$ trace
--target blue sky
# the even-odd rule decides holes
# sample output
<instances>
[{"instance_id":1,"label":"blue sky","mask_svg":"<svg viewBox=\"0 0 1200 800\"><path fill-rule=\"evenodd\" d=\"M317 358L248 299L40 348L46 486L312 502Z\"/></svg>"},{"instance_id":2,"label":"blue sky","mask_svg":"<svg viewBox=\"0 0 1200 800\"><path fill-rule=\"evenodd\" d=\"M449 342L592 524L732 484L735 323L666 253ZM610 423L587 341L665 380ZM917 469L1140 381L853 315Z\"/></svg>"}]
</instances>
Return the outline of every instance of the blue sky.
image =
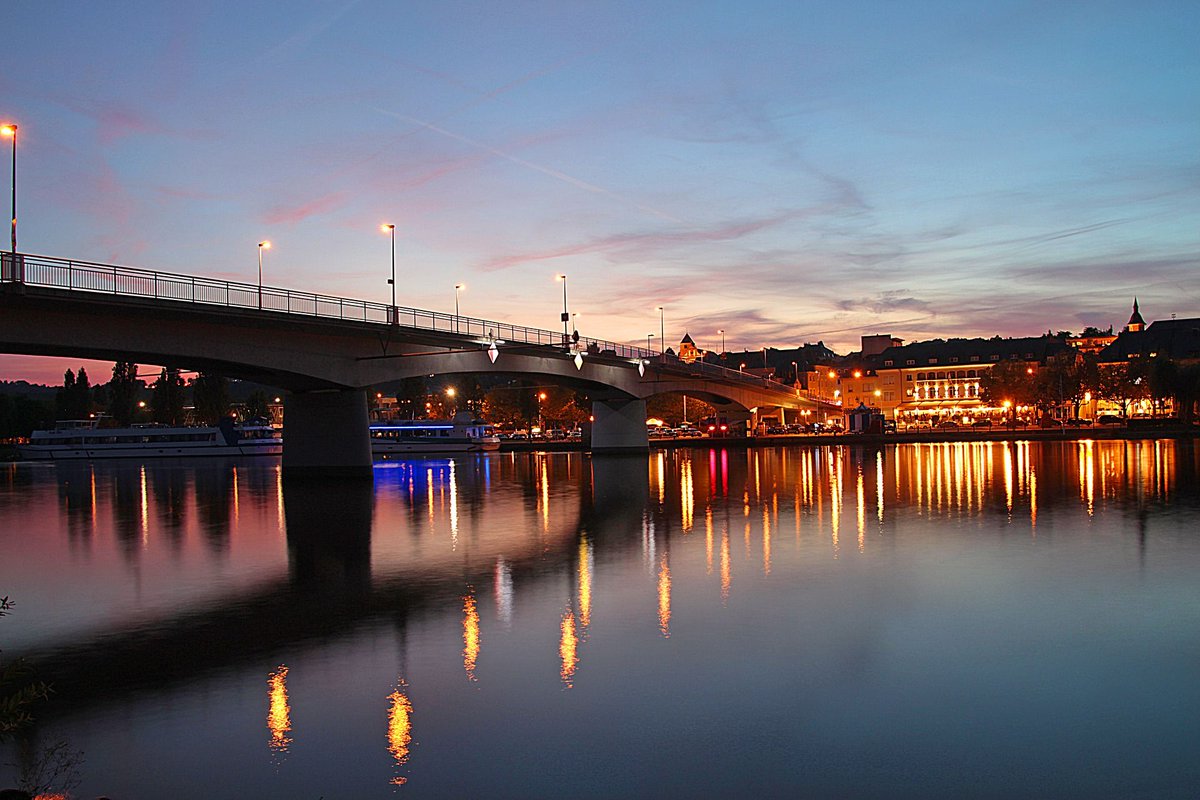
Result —
<instances>
[{"instance_id":1,"label":"blue sky","mask_svg":"<svg viewBox=\"0 0 1200 800\"><path fill-rule=\"evenodd\" d=\"M255 281L258 240L270 239L266 284L386 301L391 249L379 223L396 223L400 304L450 311L460 282L462 314L556 329L561 308L561 271L584 335L643 344L664 305L669 343L689 332L701 347L747 348L823 341L841 353L855 348L861 334L888 333L911 341L936 337L1013 335L1125 323L1135 293L1147 319L1200 315L1200 5L1194 2L486 3L313 2L168 4L8 0L4 15L6 54L0 72L0 119L19 123L20 248L26 252ZM58 381L67 362L3 355L0 377Z\"/></svg>"}]
</instances>

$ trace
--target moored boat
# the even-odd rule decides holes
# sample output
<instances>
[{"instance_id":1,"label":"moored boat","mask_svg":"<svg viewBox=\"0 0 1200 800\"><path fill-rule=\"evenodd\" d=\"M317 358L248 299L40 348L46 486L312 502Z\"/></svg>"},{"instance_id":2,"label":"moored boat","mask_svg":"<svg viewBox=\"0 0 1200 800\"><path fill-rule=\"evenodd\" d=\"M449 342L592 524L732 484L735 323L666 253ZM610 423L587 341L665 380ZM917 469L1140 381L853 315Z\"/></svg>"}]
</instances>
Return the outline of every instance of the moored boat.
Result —
<instances>
[{"instance_id":1,"label":"moored boat","mask_svg":"<svg viewBox=\"0 0 1200 800\"><path fill-rule=\"evenodd\" d=\"M499 440L490 424L475 418L468 412L460 412L451 420L426 419L422 420L400 420L372 423L369 428L373 454L385 456L395 454L418 453L476 452L499 450Z\"/></svg>"},{"instance_id":2,"label":"moored boat","mask_svg":"<svg viewBox=\"0 0 1200 800\"><path fill-rule=\"evenodd\" d=\"M19 456L28 460L53 460L163 457L279 455L282 451L282 440L279 430L262 421L234 424L231 419L216 426L171 426L156 424L111 428L99 427L97 420L70 420L59 422L53 430L34 430L27 444L17 445Z\"/></svg>"}]
</instances>

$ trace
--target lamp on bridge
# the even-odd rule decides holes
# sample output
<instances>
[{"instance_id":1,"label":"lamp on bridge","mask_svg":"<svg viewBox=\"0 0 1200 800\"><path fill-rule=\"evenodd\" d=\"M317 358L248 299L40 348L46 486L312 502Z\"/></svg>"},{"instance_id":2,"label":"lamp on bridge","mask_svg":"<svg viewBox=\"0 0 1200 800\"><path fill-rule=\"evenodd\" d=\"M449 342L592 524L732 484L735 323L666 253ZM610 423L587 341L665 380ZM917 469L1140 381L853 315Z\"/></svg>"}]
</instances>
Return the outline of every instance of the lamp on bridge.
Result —
<instances>
[{"instance_id":1,"label":"lamp on bridge","mask_svg":"<svg viewBox=\"0 0 1200 800\"><path fill-rule=\"evenodd\" d=\"M559 274L555 276L555 280L563 282L563 310L561 316L564 331L563 338L563 344L565 348L568 344L569 338L569 332L568 328L570 320L570 316L568 312L567 291L567 275L563 274Z\"/></svg>"},{"instance_id":2,"label":"lamp on bridge","mask_svg":"<svg viewBox=\"0 0 1200 800\"><path fill-rule=\"evenodd\" d=\"M455 331L459 333L459 294L461 290L465 288L465 284L460 283L454 285L455 293Z\"/></svg>"},{"instance_id":3,"label":"lamp on bridge","mask_svg":"<svg viewBox=\"0 0 1200 800\"><path fill-rule=\"evenodd\" d=\"M12 142L11 200L11 253L13 261L14 277L16 268L15 259L17 247L16 174L16 158L18 125L11 123L0 126L0 135L11 138Z\"/></svg>"},{"instance_id":4,"label":"lamp on bridge","mask_svg":"<svg viewBox=\"0 0 1200 800\"><path fill-rule=\"evenodd\" d=\"M719 329L718 332L721 338L721 355L723 360L725 352L725 329Z\"/></svg>"},{"instance_id":5,"label":"lamp on bridge","mask_svg":"<svg viewBox=\"0 0 1200 800\"><path fill-rule=\"evenodd\" d=\"M395 224L385 223L381 225L381 231L390 234L391 242L391 276L387 283L391 286L391 298L390 321L393 325L398 323L398 316L396 308L396 273L395 266L396 262L395 233Z\"/></svg>"},{"instance_id":6,"label":"lamp on bridge","mask_svg":"<svg viewBox=\"0 0 1200 800\"><path fill-rule=\"evenodd\" d=\"M656 308L660 313L660 355L665 355L665 309L662 305Z\"/></svg>"},{"instance_id":7,"label":"lamp on bridge","mask_svg":"<svg viewBox=\"0 0 1200 800\"><path fill-rule=\"evenodd\" d=\"M258 242L258 308L262 310L262 288L263 282L262 278L263 266L263 251L271 248L271 242L266 240Z\"/></svg>"}]
</instances>

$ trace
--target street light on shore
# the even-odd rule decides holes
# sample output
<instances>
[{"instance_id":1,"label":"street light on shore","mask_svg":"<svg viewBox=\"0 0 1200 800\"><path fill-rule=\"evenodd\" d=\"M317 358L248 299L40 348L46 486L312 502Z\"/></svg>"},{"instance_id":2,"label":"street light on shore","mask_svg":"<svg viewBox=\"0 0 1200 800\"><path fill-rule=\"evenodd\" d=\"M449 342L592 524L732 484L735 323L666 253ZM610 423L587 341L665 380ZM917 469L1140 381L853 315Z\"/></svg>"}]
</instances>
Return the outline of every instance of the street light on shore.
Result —
<instances>
[{"instance_id":1,"label":"street light on shore","mask_svg":"<svg viewBox=\"0 0 1200 800\"><path fill-rule=\"evenodd\" d=\"M391 321L394 325L398 323L398 316L396 308L396 268L395 224L385 223L381 225L381 231L390 234L391 242L391 276L387 283L391 286Z\"/></svg>"},{"instance_id":2,"label":"street light on shore","mask_svg":"<svg viewBox=\"0 0 1200 800\"><path fill-rule=\"evenodd\" d=\"M656 308L660 313L660 355L665 355L665 309L662 305Z\"/></svg>"},{"instance_id":3,"label":"street light on shore","mask_svg":"<svg viewBox=\"0 0 1200 800\"><path fill-rule=\"evenodd\" d=\"M262 310L262 288L263 280L262 276L263 270L263 251L271 248L271 242L267 240L258 242L258 308Z\"/></svg>"}]
</instances>

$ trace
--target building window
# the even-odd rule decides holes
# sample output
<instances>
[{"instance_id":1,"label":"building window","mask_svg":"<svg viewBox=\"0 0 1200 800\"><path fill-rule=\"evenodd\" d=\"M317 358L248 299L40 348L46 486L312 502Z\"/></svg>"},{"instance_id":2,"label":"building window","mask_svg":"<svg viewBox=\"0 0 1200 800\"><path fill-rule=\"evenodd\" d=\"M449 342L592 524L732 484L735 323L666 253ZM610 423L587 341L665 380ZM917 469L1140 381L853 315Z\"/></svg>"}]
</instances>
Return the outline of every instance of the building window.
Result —
<instances>
[{"instance_id":1,"label":"building window","mask_svg":"<svg viewBox=\"0 0 1200 800\"><path fill-rule=\"evenodd\" d=\"M915 365L915 360L913 359L909 359L907 360L906 361L906 365L911 366Z\"/></svg>"},{"instance_id":2,"label":"building window","mask_svg":"<svg viewBox=\"0 0 1200 800\"><path fill-rule=\"evenodd\" d=\"M958 363L959 361L959 357L952 357L949 359L950 363Z\"/></svg>"},{"instance_id":3,"label":"building window","mask_svg":"<svg viewBox=\"0 0 1200 800\"><path fill-rule=\"evenodd\" d=\"M884 360L884 366L893 366L894 363L893 360Z\"/></svg>"},{"instance_id":4,"label":"building window","mask_svg":"<svg viewBox=\"0 0 1200 800\"><path fill-rule=\"evenodd\" d=\"M938 359L936 357L932 357L928 359L928 363L931 364L936 364L938 363Z\"/></svg>"},{"instance_id":5,"label":"building window","mask_svg":"<svg viewBox=\"0 0 1200 800\"><path fill-rule=\"evenodd\" d=\"M894 402L895 398L895 391L883 391L883 400L889 402Z\"/></svg>"},{"instance_id":6,"label":"building window","mask_svg":"<svg viewBox=\"0 0 1200 800\"><path fill-rule=\"evenodd\" d=\"M911 382L914 380L913 376L912 374L908 374L907 376L906 374L906 381Z\"/></svg>"},{"instance_id":7,"label":"building window","mask_svg":"<svg viewBox=\"0 0 1200 800\"><path fill-rule=\"evenodd\" d=\"M995 361L999 361L1000 359L1000 355L998 354L994 354L990 356L990 360Z\"/></svg>"},{"instance_id":8,"label":"building window","mask_svg":"<svg viewBox=\"0 0 1200 800\"><path fill-rule=\"evenodd\" d=\"M970 361L973 362L979 362L980 360L980 356L976 355L972 355L971 357L970 355Z\"/></svg>"}]
</instances>

